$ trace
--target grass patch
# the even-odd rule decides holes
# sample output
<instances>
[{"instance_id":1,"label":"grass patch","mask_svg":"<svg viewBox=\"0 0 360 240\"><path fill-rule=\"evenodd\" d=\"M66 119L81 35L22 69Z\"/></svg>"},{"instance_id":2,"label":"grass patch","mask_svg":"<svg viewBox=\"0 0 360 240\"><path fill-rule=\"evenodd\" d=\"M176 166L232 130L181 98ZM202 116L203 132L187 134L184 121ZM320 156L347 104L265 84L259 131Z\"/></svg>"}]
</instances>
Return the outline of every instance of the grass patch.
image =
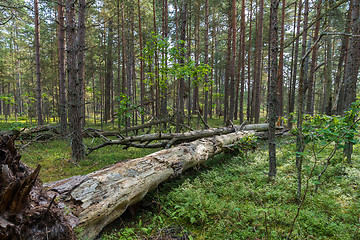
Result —
<instances>
[{"instance_id":1,"label":"grass patch","mask_svg":"<svg viewBox=\"0 0 360 240\"><path fill-rule=\"evenodd\" d=\"M285 239L290 229L298 207L296 200L296 181L294 147L294 138L287 138L281 141L277 154L278 158L278 175L274 181L270 181L265 173L268 169L266 143L260 144L259 149L254 152L237 156L220 155L211 160L201 171L192 171L173 182L163 184L154 192L147 196L145 202L153 203L150 208L142 209L139 215L133 222L114 226L118 231L114 230L103 235L100 239L152 239L169 236L168 229L182 229L174 235L186 239ZM359 223L360 209L360 195L359 191L360 177L358 149L353 158L356 162L351 166L344 163L339 154L327 171L323 178L318 192L314 193L315 185L315 178L310 180L309 194L297 220L291 239L360 239ZM305 181L309 172L307 165L312 165L314 159L308 158L305 160L304 175ZM317 169L318 173L323 168L321 163Z\"/></svg>"},{"instance_id":2,"label":"grass patch","mask_svg":"<svg viewBox=\"0 0 360 240\"><path fill-rule=\"evenodd\" d=\"M76 175L84 175L102 168L109 165L128 159L138 158L156 151L156 149L144 149L130 148L127 150L123 150L121 146L109 146L93 152L82 161L78 163L79 167L73 163L71 159L71 148L68 140L57 139L43 143L32 143L21 152L23 162L24 162L34 169L39 163L42 167L40 173L41 179L45 182L50 182L70 177ZM95 142L92 143L92 139L85 139L85 145L97 144Z\"/></svg>"}]
</instances>

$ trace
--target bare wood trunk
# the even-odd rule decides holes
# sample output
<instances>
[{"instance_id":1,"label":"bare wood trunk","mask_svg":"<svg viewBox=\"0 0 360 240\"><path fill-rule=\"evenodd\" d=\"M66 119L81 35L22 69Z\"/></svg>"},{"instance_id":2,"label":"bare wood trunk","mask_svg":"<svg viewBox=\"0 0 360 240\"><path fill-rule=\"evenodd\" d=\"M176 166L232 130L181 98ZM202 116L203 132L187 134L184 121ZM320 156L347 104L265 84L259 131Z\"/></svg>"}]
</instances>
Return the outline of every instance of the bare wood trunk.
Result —
<instances>
[{"instance_id":1,"label":"bare wood trunk","mask_svg":"<svg viewBox=\"0 0 360 240\"><path fill-rule=\"evenodd\" d=\"M190 143L186 143L176 147L159 151L141 158L126 161L115 164L85 176L75 176L71 178L48 184L49 194L58 195L63 199L67 199L64 204L71 209L76 209L74 213L78 219L78 227L82 228L83 239L94 239L106 225L110 223L121 215L130 206L138 202L150 191L155 189L158 185L174 176L178 175L188 169L204 162L213 156L226 150L228 145L235 143L244 137L252 135L255 132L249 131L239 131L234 133L197 140Z\"/></svg>"}]
</instances>

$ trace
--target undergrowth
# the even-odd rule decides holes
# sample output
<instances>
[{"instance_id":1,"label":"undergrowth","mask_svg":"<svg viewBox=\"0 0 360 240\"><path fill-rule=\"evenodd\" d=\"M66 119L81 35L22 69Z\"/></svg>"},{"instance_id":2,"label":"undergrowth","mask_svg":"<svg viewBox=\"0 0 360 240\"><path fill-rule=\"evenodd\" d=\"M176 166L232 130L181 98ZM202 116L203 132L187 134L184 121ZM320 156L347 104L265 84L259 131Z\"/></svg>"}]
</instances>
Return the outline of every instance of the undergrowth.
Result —
<instances>
[{"instance_id":1,"label":"undergrowth","mask_svg":"<svg viewBox=\"0 0 360 240\"><path fill-rule=\"evenodd\" d=\"M216 157L199 171L195 170L189 172L175 181L163 184L154 192L147 196L137 217L130 222L119 222L113 225L112 231L103 234L100 239L245 239L286 239L298 207L296 196L295 145L293 138L285 138L278 143L278 174L275 180L270 180L265 173L268 168L267 144L261 143L256 151L232 156L228 154L223 154ZM315 176L311 178L309 192L298 218L291 239L360 239L359 221L360 211L360 199L359 186L360 182L359 149L356 148L353 158L355 160L351 166L344 162L341 153L337 155L325 174L321 183L316 182L318 174L324 166L322 162L315 170ZM309 157L305 159L304 176L305 181L315 160ZM315 193L315 184L319 184L319 191Z\"/></svg>"},{"instance_id":2,"label":"undergrowth","mask_svg":"<svg viewBox=\"0 0 360 240\"><path fill-rule=\"evenodd\" d=\"M268 167L267 143L261 141L254 152L240 152L236 155L222 154L215 157L199 168L189 171L171 182L164 183L146 197L141 207L137 207L138 214L130 221L117 220L100 238L104 240L115 239L119 240L132 239L260 239L286 239L291 227L299 205L296 196L295 141L292 137L277 139L277 159L278 171L275 179L270 181L266 174ZM360 194L359 190L360 178L360 148L355 145L352 165L345 161L340 150L333 158L327 170L319 181L318 177L326 163L326 158L334 146L330 144L318 157L317 164L309 181L309 191L295 224L291 239L360 239ZM141 157L157 150L133 149L123 150L121 146L111 146L97 150L78 163L73 164L68 140L58 140L41 143L32 143L21 152L23 161L32 167L41 164L42 168L40 175L44 182L50 182L76 175L83 175L120 161ZM307 147L304 154L303 186L315 162L311 149ZM27 122L15 125L10 123L1 123L1 129L21 128ZM95 144L102 140L86 139L85 145ZM223 121L217 118L217 123ZM317 148L324 147L320 144ZM314 192L317 185L318 191Z\"/></svg>"}]
</instances>

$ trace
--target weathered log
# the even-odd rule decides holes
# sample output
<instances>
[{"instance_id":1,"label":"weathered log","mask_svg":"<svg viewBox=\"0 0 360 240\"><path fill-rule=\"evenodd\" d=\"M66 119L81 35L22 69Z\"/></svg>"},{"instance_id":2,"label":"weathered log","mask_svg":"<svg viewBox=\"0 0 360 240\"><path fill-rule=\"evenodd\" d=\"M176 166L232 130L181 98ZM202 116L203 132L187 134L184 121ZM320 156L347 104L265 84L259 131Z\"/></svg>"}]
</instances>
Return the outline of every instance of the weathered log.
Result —
<instances>
[{"instance_id":1,"label":"weathered log","mask_svg":"<svg viewBox=\"0 0 360 240\"><path fill-rule=\"evenodd\" d=\"M267 131L270 126L266 123L264 124L254 124L242 126L225 127L205 129L206 130L196 130L183 133L156 133L148 134L126 137L120 136L120 139L112 140L108 139L100 133L96 131L96 134L100 135L106 141L94 147L89 147L87 154L89 154L94 151L101 148L111 145L123 145L127 147L148 148L164 148L162 147L170 148L170 147L181 143L193 141L202 138L225 134L241 130L253 130L257 132ZM149 143L153 141L161 141L154 144ZM145 142L145 144L140 144ZM141 143L134 143L139 142Z\"/></svg>"},{"instance_id":2,"label":"weathered log","mask_svg":"<svg viewBox=\"0 0 360 240\"><path fill-rule=\"evenodd\" d=\"M40 169L40 165L33 171L20 161L20 155L18 154L14 144L15 137L4 136L0 136L0 240L52 239L69 240L76 238L67 218L63 214L57 203L47 195L42 186L42 183L37 179Z\"/></svg>"},{"instance_id":3,"label":"weathered log","mask_svg":"<svg viewBox=\"0 0 360 240\"><path fill-rule=\"evenodd\" d=\"M82 238L87 239L94 239L105 226L120 216L129 206L133 205L139 201L150 191L154 189L161 183L172 177L180 174L187 169L200 164L204 162L213 156L228 149L228 145L238 142L242 138L249 136L255 133L254 131L238 131L229 134L204 138L177 146L170 149L165 149L146 156L141 158L121 162L84 176L75 176L71 178L48 184L49 192L57 196L66 204L68 209L75 209L74 214L78 219L78 227L83 228Z\"/></svg>"}]
</instances>

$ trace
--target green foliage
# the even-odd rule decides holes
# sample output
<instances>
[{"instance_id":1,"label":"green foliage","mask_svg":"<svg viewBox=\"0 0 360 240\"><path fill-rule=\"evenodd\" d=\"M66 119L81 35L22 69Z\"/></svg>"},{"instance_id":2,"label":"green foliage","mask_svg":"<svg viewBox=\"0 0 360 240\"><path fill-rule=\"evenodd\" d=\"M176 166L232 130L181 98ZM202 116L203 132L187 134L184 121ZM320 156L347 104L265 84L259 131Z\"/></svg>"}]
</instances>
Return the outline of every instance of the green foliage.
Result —
<instances>
[{"instance_id":1,"label":"green foliage","mask_svg":"<svg viewBox=\"0 0 360 240\"><path fill-rule=\"evenodd\" d=\"M147 80L150 85L154 85L157 81L159 84L160 88L164 89L168 87L166 83L168 79L175 78L177 79L182 78L186 78L190 77L194 86L204 83L204 79L205 75L209 73L211 69L209 65L201 63L197 64L191 59L187 59L182 56L182 52L186 52L186 49L178 46L181 46L181 41L176 42L171 45L169 39L163 37L159 35L155 35L152 31L152 35L146 43L143 49L143 59L146 65L154 65L154 56L157 51L161 57L159 66L155 66L160 74L158 79L155 73L155 68L151 72L147 72L148 77ZM207 90L213 84L212 80L204 84L205 90ZM180 60L184 60L184 65L180 64Z\"/></svg>"},{"instance_id":2,"label":"green foliage","mask_svg":"<svg viewBox=\"0 0 360 240\"><path fill-rule=\"evenodd\" d=\"M31 127L31 125L27 123L19 122L12 122L10 123L11 127L11 130L16 130L20 131L27 128Z\"/></svg>"},{"instance_id":3,"label":"green foliage","mask_svg":"<svg viewBox=\"0 0 360 240\"><path fill-rule=\"evenodd\" d=\"M349 141L355 145L358 141L354 138L358 132L359 121L354 121L360 110L360 100L354 102L350 110L346 112L344 116L335 115L331 116L325 115L317 115L313 117L309 115L304 116L305 119L303 127L303 131L306 143L314 142L318 142L324 145L332 142L337 143L339 147L343 148L345 144L345 141Z\"/></svg>"},{"instance_id":4,"label":"green foliage","mask_svg":"<svg viewBox=\"0 0 360 240\"><path fill-rule=\"evenodd\" d=\"M131 101L130 97L125 94L121 94L119 98L117 99L119 103L117 110L117 117L119 125L120 126L125 126L126 124L127 119L128 119L132 116L132 112L135 111L139 111L141 115L142 114L145 114L144 113L143 109L139 106L136 106L131 103Z\"/></svg>"},{"instance_id":5,"label":"green foliage","mask_svg":"<svg viewBox=\"0 0 360 240\"><path fill-rule=\"evenodd\" d=\"M238 154L242 155L242 156L248 152L256 149L258 144L257 138L258 137L250 135L252 136L247 136L242 138L235 144L234 149L236 149L238 152Z\"/></svg>"}]
</instances>

